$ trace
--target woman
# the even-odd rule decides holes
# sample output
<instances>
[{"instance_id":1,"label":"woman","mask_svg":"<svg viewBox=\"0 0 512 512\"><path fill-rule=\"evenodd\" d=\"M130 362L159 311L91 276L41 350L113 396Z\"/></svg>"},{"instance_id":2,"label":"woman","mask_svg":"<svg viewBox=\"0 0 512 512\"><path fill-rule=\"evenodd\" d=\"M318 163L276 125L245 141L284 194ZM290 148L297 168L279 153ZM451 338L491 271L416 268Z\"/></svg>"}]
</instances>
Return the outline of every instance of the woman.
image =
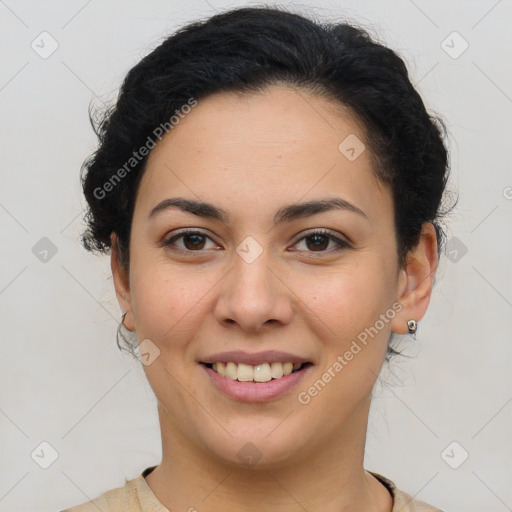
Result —
<instances>
[{"instance_id":1,"label":"woman","mask_svg":"<svg viewBox=\"0 0 512 512\"><path fill-rule=\"evenodd\" d=\"M100 148L84 164L83 185L89 208L84 244L88 250L111 251L111 264L117 297L123 312L120 333L140 359L157 400L162 437L162 461L120 487L69 511L257 511L388 511L438 510L397 489L390 479L362 467L372 389L385 358L393 354L392 334L414 334L428 307L444 236L440 223L442 201L449 170L442 125L428 113L409 79L404 62L391 50L371 40L367 32L347 24L322 25L284 10L242 7L187 26L163 42L128 73L115 107L106 114L98 130Z\"/></svg>"}]
</instances>

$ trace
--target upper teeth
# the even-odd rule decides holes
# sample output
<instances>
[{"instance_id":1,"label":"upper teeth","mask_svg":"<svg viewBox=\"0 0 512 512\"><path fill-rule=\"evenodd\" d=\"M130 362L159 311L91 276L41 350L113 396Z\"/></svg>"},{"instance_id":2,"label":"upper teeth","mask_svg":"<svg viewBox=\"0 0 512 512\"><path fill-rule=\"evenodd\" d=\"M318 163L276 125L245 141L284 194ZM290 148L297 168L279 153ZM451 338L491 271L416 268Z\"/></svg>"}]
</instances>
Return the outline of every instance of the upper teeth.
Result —
<instances>
[{"instance_id":1,"label":"upper teeth","mask_svg":"<svg viewBox=\"0 0 512 512\"><path fill-rule=\"evenodd\" d=\"M246 381L267 382L274 378L278 378L291 373L301 367L301 363L293 363L289 362L283 363L279 362L265 363L255 366L241 363L237 364L233 362L223 363L225 362L217 362L212 364L212 369L222 376L230 380Z\"/></svg>"}]
</instances>

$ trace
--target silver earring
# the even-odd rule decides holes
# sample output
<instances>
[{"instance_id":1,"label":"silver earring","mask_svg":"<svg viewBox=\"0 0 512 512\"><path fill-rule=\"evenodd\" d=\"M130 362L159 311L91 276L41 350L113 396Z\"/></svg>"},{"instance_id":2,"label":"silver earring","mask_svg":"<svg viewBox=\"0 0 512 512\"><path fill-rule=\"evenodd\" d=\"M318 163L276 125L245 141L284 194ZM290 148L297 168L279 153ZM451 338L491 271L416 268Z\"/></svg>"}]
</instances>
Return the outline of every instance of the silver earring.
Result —
<instances>
[{"instance_id":1,"label":"silver earring","mask_svg":"<svg viewBox=\"0 0 512 512\"><path fill-rule=\"evenodd\" d=\"M410 320L407 322L408 328L408 333L412 335L415 340L416 338L416 334L418 322L414 320Z\"/></svg>"}]
</instances>

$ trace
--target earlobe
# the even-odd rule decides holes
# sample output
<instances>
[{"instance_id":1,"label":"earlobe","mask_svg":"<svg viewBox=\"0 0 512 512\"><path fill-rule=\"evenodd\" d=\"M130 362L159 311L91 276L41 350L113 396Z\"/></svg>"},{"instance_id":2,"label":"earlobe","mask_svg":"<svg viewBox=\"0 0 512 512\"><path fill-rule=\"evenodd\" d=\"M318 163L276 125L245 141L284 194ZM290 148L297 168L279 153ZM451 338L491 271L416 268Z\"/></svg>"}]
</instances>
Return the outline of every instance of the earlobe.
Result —
<instances>
[{"instance_id":1,"label":"earlobe","mask_svg":"<svg viewBox=\"0 0 512 512\"><path fill-rule=\"evenodd\" d=\"M429 222L424 224L418 245L408 254L406 267L401 270L398 287L398 301L402 306L402 310L394 318L391 325L393 333L404 334L410 332L408 322L412 320L419 321L425 314L429 304L436 270L438 265L437 246L437 236L433 224Z\"/></svg>"}]
</instances>

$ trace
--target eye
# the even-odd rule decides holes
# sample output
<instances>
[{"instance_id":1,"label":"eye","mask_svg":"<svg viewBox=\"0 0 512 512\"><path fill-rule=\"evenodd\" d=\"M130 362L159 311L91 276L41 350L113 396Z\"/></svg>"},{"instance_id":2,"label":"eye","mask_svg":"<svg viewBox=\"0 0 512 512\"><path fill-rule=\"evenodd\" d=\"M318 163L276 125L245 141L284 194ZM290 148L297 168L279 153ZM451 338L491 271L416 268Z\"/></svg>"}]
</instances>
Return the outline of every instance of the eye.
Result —
<instances>
[{"instance_id":1,"label":"eye","mask_svg":"<svg viewBox=\"0 0 512 512\"><path fill-rule=\"evenodd\" d=\"M207 246L207 240L213 242L211 238L201 231L193 230L184 230L172 236L164 241L164 246L176 246L179 250L187 252L198 252L208 248ZM182 238L182 245L174 243ZM213 244L215 249L218 245Z\"/></svg>"},{"instance_id":2,"label":"eye","mask_svg":"<svg viewBox=\"0 0 512 512\"><path fill-rule=\"evenodd\" d=\"M336 252L350 247L349 243L333 235L327 230L317 230L310 232L297 241L295 245L299 244L300 242L304 242L306 247L306 252ZM335 245L334 250L326 251L332 241Z\"/></svg>"}]
</instances>

